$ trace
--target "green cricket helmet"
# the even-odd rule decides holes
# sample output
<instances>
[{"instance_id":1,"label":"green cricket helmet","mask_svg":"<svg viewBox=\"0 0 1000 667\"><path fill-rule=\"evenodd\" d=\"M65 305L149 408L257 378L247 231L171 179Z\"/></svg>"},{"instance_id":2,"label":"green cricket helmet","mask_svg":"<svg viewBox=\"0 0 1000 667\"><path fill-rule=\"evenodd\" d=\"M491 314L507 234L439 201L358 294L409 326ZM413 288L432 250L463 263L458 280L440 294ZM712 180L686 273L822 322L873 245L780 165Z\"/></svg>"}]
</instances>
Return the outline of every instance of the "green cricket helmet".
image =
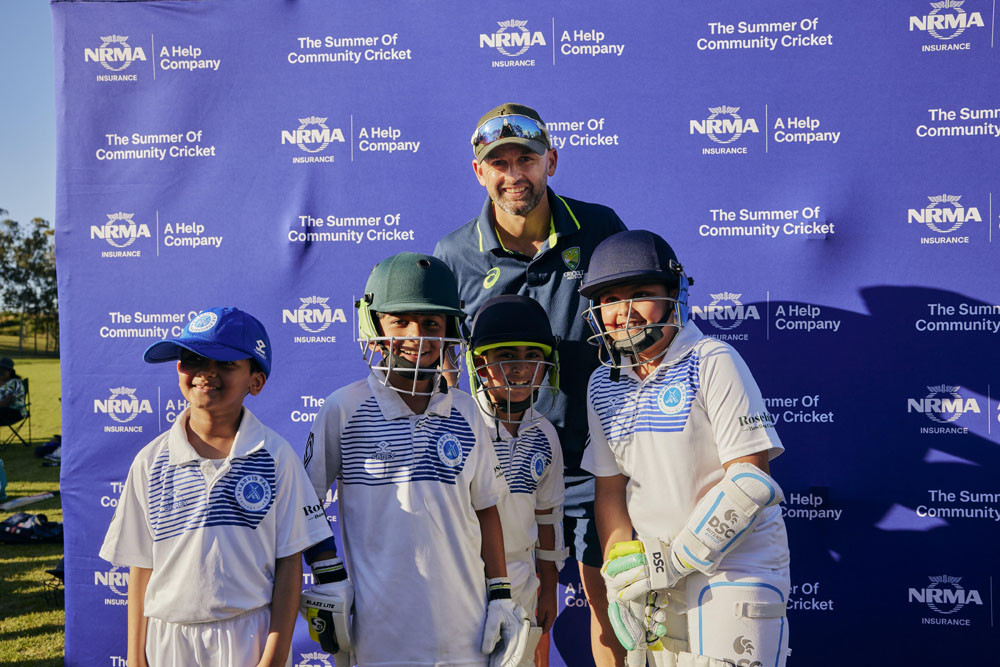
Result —
<instances>
[{"instance_id":1,"label":"green cricket helmet","mask_svg":"<svg viewBox=\"0 0 1000 667\"><path fill-rule=\"evenodd\" d=\"M402 252L379 262L369 276L363 297L356 303L359 319L359 337L366 361L371 369L384 371L383 381L387 384L391 372L412 381L412 386L407 389L393 388L404 393L428 395L435 392L435 382L428 391L418 391L416 386L420 381L440 378L444 370L444 356L452 346L462 344L460 326L465 316L459 296L457 280L448 266L436 257L410 252ZM399 314L404 313L434 314L446 317L445 337L411 337L385 336L378 320L379 314ZM422 367L394 353L394 346L408 341L418 343L418 359L426 344L438 340L440 346L437 364L433 367ZM375 352L381 353L382 360L375 359Z\"/></svg>"}]
</instances>

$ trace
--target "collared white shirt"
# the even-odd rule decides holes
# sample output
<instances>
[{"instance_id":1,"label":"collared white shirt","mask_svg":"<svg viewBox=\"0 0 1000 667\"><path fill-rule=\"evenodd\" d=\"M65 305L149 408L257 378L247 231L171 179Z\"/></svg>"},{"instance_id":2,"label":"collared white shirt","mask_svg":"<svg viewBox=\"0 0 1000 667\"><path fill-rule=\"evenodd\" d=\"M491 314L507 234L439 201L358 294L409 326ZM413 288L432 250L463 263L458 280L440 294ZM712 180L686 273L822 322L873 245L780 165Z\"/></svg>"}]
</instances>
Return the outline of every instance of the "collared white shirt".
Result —
<instances>
[{"instance_id":1,"label":"collared white shirt","mask_svg":"<svg viewBox=\"0 0 1000 667\"><path fill-rule=\"evenodd\" d=\"M144 615L182 624L222 620L270 603L273 587L275 560L301 551L332 534L321 505L294 450L282 437L265 426L246 407L228 458L218 462L200 457L189 442L185 431L190 409L180 414L172 427L143 448L134 460L99 555L114 564L153 569L144 598Z\"/></svg>"},{"instance_id":2,"label":"collared white shirt","mask_svg":"<svg viewBox=\"0 0 1000 667\"><path fill-rule=\"evenodd\" d=\"M565 497L562 454L555 428L544 416L529 414L515 436L490 416L484 414L493 442L493 446L503 470L510 493L501 500L498 506L503 526L505 550L508 554L520 554L533 548L537 540L536 510L552 509L562 505Z\"/></svg>"},{"instance_id":3,"label":"collared white shirt","mask_svg":"<svg viewBox=\"0 0 1000 667\"><path fill-rule=\"evenodd\" d=\"M609 368L601 367L592 374L588 389L588 416L592 441L584 454L582 466L599 477L621 473L627 477L626 500L633 527L639 536L670 541L684 526L701 497L724 477L723 463L765 450L774 459L783 449L758 388L744 361L730 345L703 335L693 322L680 330L655 372L641 381L631 369L623 369L618 383L611 380ZM726 559L725 563L777 567L787 564L787 539L778 506L766 509L756 529Z\"/></svg>"},{"instance_id":4,"label":"collared white shirt","mask_svg":"<svg viewBox=\"0 0 1000 667\"><path fill-rule=\"evenodd\" d=\"M485 571L480 553L481 537L476 511L496 505L508 489L477 406L469 395L456 389L434 393L424 414L414 414L394 390L383 385L377 373L331 393L316 417L306 450L306 467L317 493L323 495L336 479L339 517L348 571L355 588L354 640L359 665L425 665L484 664L485 656L479 651L486 606Z\"/></svg>"}]
</instances>

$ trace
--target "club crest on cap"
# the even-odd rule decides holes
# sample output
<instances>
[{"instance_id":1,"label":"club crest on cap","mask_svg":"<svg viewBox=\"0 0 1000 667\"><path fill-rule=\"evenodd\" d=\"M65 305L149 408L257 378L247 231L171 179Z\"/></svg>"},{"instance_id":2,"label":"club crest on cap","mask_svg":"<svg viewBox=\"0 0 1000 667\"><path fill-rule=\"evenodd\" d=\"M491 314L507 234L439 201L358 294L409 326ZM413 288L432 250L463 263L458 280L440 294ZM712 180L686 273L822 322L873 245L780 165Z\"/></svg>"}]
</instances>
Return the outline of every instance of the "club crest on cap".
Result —
<instances>
[{"instance_id":1,"label":"club crest on cap","mask_svg":"<svg viewBox=\"0 0 1000 667\"><path fill-rule=\"evenodd\" d=\"M213 312L203 312L196 317L188 326L188 330L193 333L201 333L209 330L215 326L218 321L218 315Z\"/></svg>"}]
</instances>

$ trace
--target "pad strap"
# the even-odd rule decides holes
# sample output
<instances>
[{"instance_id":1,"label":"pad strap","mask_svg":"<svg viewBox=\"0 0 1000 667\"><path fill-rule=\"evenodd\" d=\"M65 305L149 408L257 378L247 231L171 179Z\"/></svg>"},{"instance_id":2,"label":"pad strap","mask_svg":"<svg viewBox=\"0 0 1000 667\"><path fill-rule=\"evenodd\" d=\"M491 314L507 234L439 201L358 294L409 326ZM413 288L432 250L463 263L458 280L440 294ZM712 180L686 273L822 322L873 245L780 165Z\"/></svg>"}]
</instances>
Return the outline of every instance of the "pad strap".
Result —
<instances>
[{"instance_id":1,"label":"pad strap","mask_svg":"<svg viewBox=\"0 0 1000 667\"><path fill-rule=\"evenodd\" d=\"M719 484L717 488L726 494L726 500L735 505L745 516L750 517L754 515L760 506L751 498L747 495L745 491L730 478L726 476Z\"/></svg>"},{"instance_id":2,"label":"pad strap","mask_svg":"<svg viewBox=\"0 0 1000 667\"><path fill-rule=\"evenodd\" d=\"M569 550L565 548L553 550L547 550L538 548L534 548L534 552L536 559L556 562L558 563L564 561L569 555Z\"/></svg>"},{"instance_id":3,"label":"pad strap","mask_svg":"<svg viewBox=\"0 0 1000 667\"><path fill-rule=\"evenodd\" d=\"M784 602L764 603L746 602L735 602L735 613L736 617L751 618L779 618L785 616L787 604Z\"/></svg>"},{"instance_id":4,"label":"pad strap","mask_svg":"<svg viewBox=\"0 0 1000 667\"><path fill-rule=\"evenodd\" d=\"M564 515L562 505L551 509L553 510L548 514L535 514L535 522L539 525L557 525L562 522Z\"/></svg>"},{"instance_id":5,"label":"pad strap","mask_svg":"<svg viewBox=\"0 0 1000 667\"><path fill-rule=\"evenodd\" d=\"M550 514L535 514L535 522L540 526L550 525L554 527L555 548L550 550L539 548L537 540L534 553L536 559L556 562L558 570L562 568L564 562L569 556L569 551L564 542L562 527L562 522L564 515L563 506L552 507Z\"/></svg>"}]
</instances>

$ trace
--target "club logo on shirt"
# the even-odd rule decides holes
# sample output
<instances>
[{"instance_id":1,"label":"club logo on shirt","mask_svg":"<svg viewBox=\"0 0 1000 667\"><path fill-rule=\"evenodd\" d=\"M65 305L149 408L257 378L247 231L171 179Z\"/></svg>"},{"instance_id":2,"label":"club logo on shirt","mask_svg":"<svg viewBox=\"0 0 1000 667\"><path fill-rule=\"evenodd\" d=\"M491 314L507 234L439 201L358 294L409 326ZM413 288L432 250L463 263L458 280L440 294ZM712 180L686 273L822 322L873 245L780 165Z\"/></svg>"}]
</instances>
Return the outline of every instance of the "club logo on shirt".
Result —
<instances>
[{"instance_id":1,"label":"club logo on shirt","mask_svg":"<svg viewBox=\"0 0 1000 667\"><path fill-rule=\"evenodd\" d=\"M303 456L303 465L308 469L310 463L312 459L313 454L314 440L314 434L310 431L307 441Z\"/></svg>"},{"instance_id":2,"label":"club logo on shirt","mask_svg":"<svg viewBox=\"0 0 1000 667\"><path fill-rule=\"evenodd\" d=\"M218 320L217 314L213 312L203 312L196 317L188 326L188 331L192 333L199 333L207 331L214 327Z\"/></svg>"},{"instance_id":3,"label":"club logo on shirt","mask_svg":"<svg viewBox=\"0 0 1000 667\"><path fill-rule=\"evenodd\" d=\"M494 267L487 273L484 279L483 284L484 289L491 289L495 285L498 280L500 276L500 267Z\"/></svg>"},{"instance_id":4,"label":"club logo on shirt","mask_svg":"<svg viewBox=\"0 0 1000 667\"><path fill-rule=\"evenodd\" d=\"M661 389L657 397L657 403L660 410L667 415L675 415L681 412L684 408L687 402L687 397L688 389L686 383L679 381L673 381Z\"/></svg>"},{"instance_id":5,"label":"club logo on shirt","mask_svg":"<svg viewBox=\"0 0 1000 667\"><path fill-rule=\"evenodd\" d=\"M376 450L370 457L366 458L364 465L365 471L373 477L380 478L385 477L388 471L387 464L394 459L395 454L392 450L389 442L382 440L376 446Z\"/></svg>"},{"instance_id":6,"label":"club logo on shirt","mask_svg":"<svg viewBox=\"0 0 1000 667\"><path fill-rule=\"evenodd\" d=\"M546 467L546 463L544 454L540 452L537 452L532 456L530 468L532 479L536 482L538 482L544 473Z\"/></svg>"},{"instance_id":7,"label":"club logo on shirt","mask_svg":"<svg viewBox=\"0 0 1000 667\"><path fill-rule=\"evenodd\" d=\"M567 268L571 271L576 270L580 263L581 252L580 247L572 247L562 251L562 258Z\"/></svg>"},{"instance_id":8,"label":"club logo on shirt","mask_svg":"<svg viewBox=\"0 0 1000 667\"><path fill-rule=\"evenodd\" d=\"M445 433L438 438L437 443L437 451L439 458L444 465L453 468L459 466L462 462L463 454L461 444L457 437L450 433Z\"/></svg>"},{"instance_id":9,"label":"club logo on shirt","mask_svg":"<svg viewBox=\"0 0 1000 667\"><path fill-rule=\"evenodd\" d=\"M394 457L394 452L391 450L390 445L387 441L380 441L376 447L376 451L372 458L381 461L391 461Z\"/></svg>"},{"instance_id":10,"label":"club logo on shirt","mask_svg":"<svg viewBox=\"0 0 1000 667\"><path fill-rule=\"evenodd\" d=\"M237 484L234 493L237 503L244 509L248 511L259 511L267 507L271 499L272 491L271 486L265 478L259 475L251 474L243 477Z\"/></svg>"}]
</instances>

